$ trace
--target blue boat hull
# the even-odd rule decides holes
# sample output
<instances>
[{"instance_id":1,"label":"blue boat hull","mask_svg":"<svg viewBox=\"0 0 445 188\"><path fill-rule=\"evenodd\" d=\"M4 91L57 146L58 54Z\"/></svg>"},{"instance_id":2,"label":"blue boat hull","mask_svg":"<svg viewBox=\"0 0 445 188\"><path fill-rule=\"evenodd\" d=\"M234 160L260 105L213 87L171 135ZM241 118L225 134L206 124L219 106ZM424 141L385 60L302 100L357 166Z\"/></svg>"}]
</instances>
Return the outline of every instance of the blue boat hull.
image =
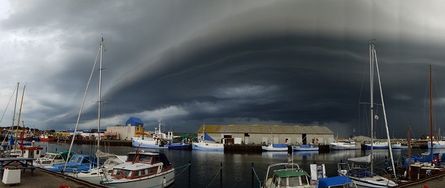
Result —
<instances>
[{"instance_id":1,"label":"blue boat hull","mask_svg":"<svg viewBox=\"0 0 445 188\"><path fill-rule=\"evenodd\" d=\"M191 148L191 144L190 144L174 143L172 145L171 143L168 147L168 149L175 150L190 150Z\"/></svg>"}]
</instances>

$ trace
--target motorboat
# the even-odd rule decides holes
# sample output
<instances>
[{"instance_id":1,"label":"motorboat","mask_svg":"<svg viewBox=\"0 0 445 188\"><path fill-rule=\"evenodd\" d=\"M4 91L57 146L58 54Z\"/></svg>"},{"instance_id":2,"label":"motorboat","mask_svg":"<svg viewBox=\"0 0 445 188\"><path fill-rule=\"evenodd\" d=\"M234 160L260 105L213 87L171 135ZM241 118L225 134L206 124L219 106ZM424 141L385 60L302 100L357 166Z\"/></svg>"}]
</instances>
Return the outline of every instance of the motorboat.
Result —
<instances>
[{"instance_id":1,"label":"motorboat","mask_svg":"<svg viewBox=\"0 0 445 188\"><path fill-rule=\"evenodd\" d=\"M319 149L319 147L315 145L309 144L304 144L302 145L292 146L293 151L318 151Z\"/></svg>"},{"instance_id":2,"label":"motorboat","mask_svg":"<svg viewBox=\"0 0 445 188\"><path fill-rule=\"evenodd\" d=\"M45 169L55 172L74 173L82 172L86 172L90 171L93 167L94 163L94 157L93 157L89 155L75 154L71 156L70 160L66 163L53 164L52 166L45 166Z\"/></svg>"},{"instance_id":3,"label":"motorboat","mask_svg":"<svg viewBox=\"0 0 445 188\"><path fill-rule=\"evenodd\" d=\"M216 143L214 139L209 135L206 133L205 132L202 139L201 139L197 142L193 142L192 144L192 148L193 150L210 151L224 151L224 144L222 143Z\"/></svg>"},{"instance_id":4,"label":"motorboat","mask_svg":"<svg viewBox=\"0 0 445 188\"><path fill-rule=\"evenodd\" d=\"M192 143L192 148L193 150L210 151L224 151L224 145L221 143L210 142L204 141L199 141L201 142L196 142Z\"/></svg>"},{"instance_id":5,"label":"motorboat","mask_svg":"<svg viewBox=\"0 0 445 188\"><path fill-rule=\"evenodd\" d=\"M277 163L268 166L266 174L264 181L263 188L314 188L317 186L311 183L310 177L308 173L303 170L295 163Z\"/></svg>"},{"instance_id":6,"label":"motorboat","mask_svg":"<svg viewBox=\"0 0 445 188\"><path fill-rule=\"evenodd\" d=\"M283 152L287 152L288 150L288 145L286 144L269 144L266 146L262 146L262 150L265 151Z\"/></svg>"},{"instance_id":7,"label":"motorboat","mask_svg":"<svg viewBox=\"0 0 445 188\"><path fill-rule=\"evenodd\" d=\"M362 187L382 188L391 187L395 187L399 184L397 184L393 181L386 178L373 173L366 168L362 168L358 167L351 168L349 164L347 163L339 163L338 166L338 174L341 176L346 176L352 180L357 186Z\"/></svg>"},{"instance_id":8,"label":"motorboat","mask_svg":"<svg viewBox=\"0 0 445 188\"><path fill-rule=\"evenodd\" d=\"M158 187L166 187L172 184L175 180L175 170L172 164L168 160L164 153L158 153L139 151L135 152L130 152L128 155L127 161L122 164L114 166L111 175L101 182L103 185L113 187L129 187L133 188Z\"/></svg>"},{"instance_id":9,"label":"motorboat","mask_svg":"<svg viewBox=\"0 0 445 188\"><path fill-rule=\"evenodd\" d=\"M96 150L96 156L100 159L106 159L100 167L93 168L88 171L81 172L72 174L71 175L77 178L93 183L98 184L106 178L112 174L113 167L117 165L121 164L127 161L127 156L121 156L113 154L101 152L99 149L97 152Z\"/></svg>"},{"instance_id":10,"label":"motorboat","mask_svg":"<svg viewBox=\"0 0 445 188\"><path fill-rule=\"evenodd\" d=\"M372 148L375 149L387 149L389 148L388 143L389 142L374 142L373 144L369 143L366 143L365 146L366 149L369 150Z\"/></svg>"},{"instance_id":11,"label":"motorboat","mask_svg":"<svg viewBox=\"0 0 445 188\"><path fill-rule=\"evenodd\" d=\"M43 157L38 158L35 162L34 165L40 167L51 166L54 164L65 163L68 153L69 152L57 152L59 153L46 152Z\"/></svg>"},{"instance_id":12,"label":"motorboat","mask_svg":"<svg viewBox=\"0 0 445 188\"><path fill-rule=\"evenodd\" d=\"M441 140L439 141L433 141L433 149L445 149L445 141ZM431 148L431 142L428 142L428 148Z\"/></svg>"},{"instance_id":13,"label":"motorboat","mask_svg":"<svg viewBox=\"0 0 445 188\"><path fill-rule=\"evenodd\" d=\"M354 150L362 148L356 142L352 141L337 141L339 142L334 142L329 144L330 148L330 149L335 150Z\"/></svg>"},{"instance_id":14,"label":"motorboat","mask_svg":"<svg viewBox=\"0 0 445 188\"><path fill-rule=\"evenodd\" d=\"M391 144L393 150L394 149L406 149L409 147L407 145L403 145L400 143L393 143L395 144Z\"/></svg>"}]
</instances>

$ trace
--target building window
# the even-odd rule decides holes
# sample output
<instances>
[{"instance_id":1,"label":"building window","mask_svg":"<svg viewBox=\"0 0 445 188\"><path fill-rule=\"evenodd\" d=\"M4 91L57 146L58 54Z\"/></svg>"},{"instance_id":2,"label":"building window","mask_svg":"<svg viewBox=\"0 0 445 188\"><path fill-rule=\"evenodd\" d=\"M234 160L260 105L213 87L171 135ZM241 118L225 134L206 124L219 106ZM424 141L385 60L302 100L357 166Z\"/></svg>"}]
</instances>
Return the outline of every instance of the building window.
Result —
<instances>
[{"instance_id":1,"label":"building window","mask_svg":"<svg viewBox=\"0 0 445 188\"><path fill-rule=\"evenodd\" d=\"M246 137L249 137L249 133L244 133L245 138Z\"/></svg>"}]
</instances>

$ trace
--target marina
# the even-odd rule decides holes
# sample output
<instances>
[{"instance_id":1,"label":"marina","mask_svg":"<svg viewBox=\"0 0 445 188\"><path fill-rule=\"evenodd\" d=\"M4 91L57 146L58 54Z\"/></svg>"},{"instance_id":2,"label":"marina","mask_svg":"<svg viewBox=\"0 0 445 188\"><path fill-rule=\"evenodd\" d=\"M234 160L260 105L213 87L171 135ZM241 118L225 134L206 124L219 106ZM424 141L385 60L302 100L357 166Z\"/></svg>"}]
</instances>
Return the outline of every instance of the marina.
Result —
<instances>
[{"instance_id":1,"label":"marina","mask_svg":"<svg viewBox=\"0 0 445 188\"><path fill-rule=\"evenodd\" d=\"M443 134L445 94L445 26L445 2L392 0L366 1L347 0L335 1L311 0L252 0L234 1L182 0L178 1L154 0L145 1L117 0L98 1L52 0L27 1L1 0L0 5L0 146L0 187L35 188L324 188L445 188L445 138Z\"/></svg>"}]
</instances>

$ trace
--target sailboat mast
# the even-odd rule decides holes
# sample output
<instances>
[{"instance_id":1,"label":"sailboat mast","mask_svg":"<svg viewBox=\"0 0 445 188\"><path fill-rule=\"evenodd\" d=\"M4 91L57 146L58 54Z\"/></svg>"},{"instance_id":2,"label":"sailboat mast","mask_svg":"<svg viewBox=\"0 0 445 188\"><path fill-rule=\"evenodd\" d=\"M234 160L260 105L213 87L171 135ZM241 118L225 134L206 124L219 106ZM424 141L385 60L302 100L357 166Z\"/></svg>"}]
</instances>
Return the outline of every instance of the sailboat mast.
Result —
<instances>
[{"instance_id":1,"label":"sailboat mast","mask_svg":"<svg viewBox=\"0 0 445 188\"><path fill-rule=\"evenodd\" d=\"M370 170L372 174L373 172L373 137L374 137L373 133L374 133L373 127L374 115L374 98L373 91L374 75L373 56L373 42L372 39L369 43L369 49L370 67L370 128L371 134L370 132L371 142L371 159Z\"/></svg>"},{"instance_id":2,"label":"sailboat mast","mask_svg":"<svg viewBox=\"0 0 445 188\"><path fill-rule=\"evenodd\" d=\"M100 53L99 70L99 74L98 93L98 117L97 124L98 122L97 128L98 133L97 150L99 150L100 144L100 134L101 116L101 109L102 99L101 101L102 96L101 92L102 82L102 78L103 60L103 44L104 40L102 36L101 38L100 49ZM99 166L99 159L97 156L97 164L95 165Z\"/></svg>"},{"instance_id":3,"label":"sailboat mast","mask_svg":"<svg viewBox=\"0 0 445 188\"><path fill-rule=\"evenodd\" d=\"M433 126L432 119L433 121L432 108L432 67L433 66L429 65L429 98L429 117L430 135L430 139L431 145L430 152L431 158L433 155Z\"/></svg>"},{"instance_id":4,"label":"sailboat mast","mask_svg":"<svg viewBox=\"0 0 445 188\"><path fill-rule=\"evenodd\" d=\"M22 92L21 101L19 111L17 123L17 131L19 127L20 126L21 114L23 106L24 99L24 95L26 87L26 85L24 85ZM25 130L23 126L23 129L21 133L20 140L21 138L22 147L23 145L23 138L24 130Z\"/></svg>"},{"instance_id":5,"label":"sailboat mast","mask_svg":"<svg viewBox=\"0 0 445 188\"><path fill-rule=\"evenodd\" d=\"M384 120L386 131L388 145L390 157L391 159L392 169L394 177L397 178L396 173L393 155L392 150L392 148L390 136L388 124L388 121L386 113L386 109L384 101L382 86L381 81L379 68L378 64L378 60L375 48L373 48L373 50L375 58L375 63L378 81L380 94L381 101L383 110Z\"/></svg>"},{"instance_id":6,"label":"sailboat mast","mask_svg":"<svg viewBox=\"0 0 445 188\"><path fill-rule=\"evenodd\" d=\"M15 101L14 110L13 110L12 125L11 125L13 128L15 121L16 110L17 106L18 94L19 90L18 92L19 88L19 82L17 82L16 94Z\"/></svg>"}]
</instances>

